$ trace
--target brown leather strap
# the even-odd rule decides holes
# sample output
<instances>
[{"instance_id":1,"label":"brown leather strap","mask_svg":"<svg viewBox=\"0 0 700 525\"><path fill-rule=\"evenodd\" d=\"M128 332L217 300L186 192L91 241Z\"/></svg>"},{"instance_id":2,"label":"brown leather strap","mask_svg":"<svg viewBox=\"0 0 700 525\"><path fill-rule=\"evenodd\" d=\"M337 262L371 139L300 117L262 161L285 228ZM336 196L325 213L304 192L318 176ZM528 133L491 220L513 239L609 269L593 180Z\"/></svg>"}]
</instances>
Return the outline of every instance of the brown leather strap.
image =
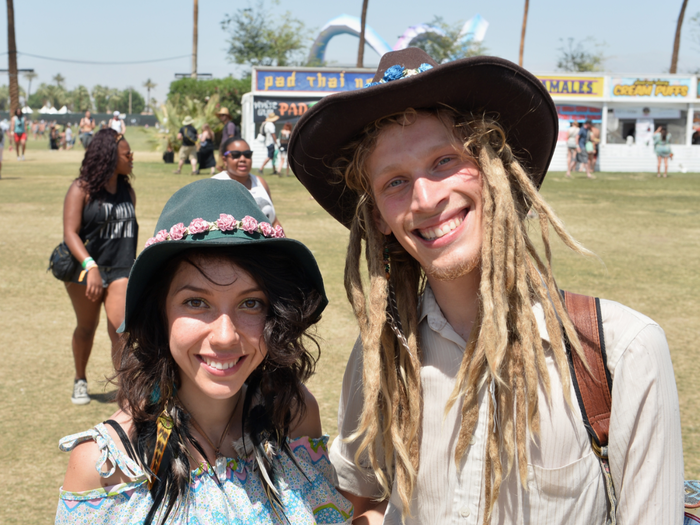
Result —
<instances>
[{"instance_id":1,"label":"brown leather strap","mask_svg":"<svg viewBox=\"0 0 700 525\"><path fill-rule=\"evenodd\" d=\"M612 381L607 367L600 304L597 298L562 291L567 311L576 329L590 372L585 367L580 357L569 348L568 352L572 371L572 378L586 428L598 447L607 447L611 407L611 397Z\"/></svg>"}]
</instances>

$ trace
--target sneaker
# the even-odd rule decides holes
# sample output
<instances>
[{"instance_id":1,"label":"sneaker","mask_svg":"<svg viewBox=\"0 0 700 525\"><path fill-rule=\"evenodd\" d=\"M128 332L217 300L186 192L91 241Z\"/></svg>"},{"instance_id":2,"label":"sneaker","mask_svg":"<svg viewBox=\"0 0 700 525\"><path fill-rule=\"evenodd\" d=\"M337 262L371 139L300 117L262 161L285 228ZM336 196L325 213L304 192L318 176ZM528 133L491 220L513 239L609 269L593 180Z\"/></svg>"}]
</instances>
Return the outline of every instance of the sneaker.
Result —
<instances>
[{"instance_id":1,"label":"sneaker","mask_svg":"<svg viewBox=\"0 0 700 525\"><path fill-rule=\"evenodd\" d=\"M22 155L21 158L22 161L25 161L25 155Z\"/></svg>"},{"instance_id":2,"label":"sneaker","mask_svg":"<svg viewBox=\"0 0 700 525\"><path fill-rule=\"evenodd\" d=\"M78 379L74 381L73 393L71 397L72 403L76 405L84 405L90 403L91 399L88 394L88 385L86 379Z\"/></svg>"}]
</instances>

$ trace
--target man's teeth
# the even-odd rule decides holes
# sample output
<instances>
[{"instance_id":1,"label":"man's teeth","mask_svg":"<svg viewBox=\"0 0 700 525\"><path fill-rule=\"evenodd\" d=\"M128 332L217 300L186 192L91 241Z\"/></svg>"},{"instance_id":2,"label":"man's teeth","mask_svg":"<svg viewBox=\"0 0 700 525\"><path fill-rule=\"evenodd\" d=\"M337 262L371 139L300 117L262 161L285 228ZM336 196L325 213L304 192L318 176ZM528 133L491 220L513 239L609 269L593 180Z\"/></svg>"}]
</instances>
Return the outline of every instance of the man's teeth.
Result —
<instances>
[{"instance_id":1,"label":"man's teeth","mask_svg":"<svg viewBox=\"0 0 700 525\"><path fill-rule=\"evenodd\" d=\"M206 357L202 357L206 364L211 367L220 370L226 370L236 365L240 358L240 357L234 361L231 361L224 363L212 360Z\"/></svg>"},{"instance_id":2,"label":"man's teeth","mask_svg":"<svg viewBox=\"0 0 700 525\"><path fill-rule=\"evenodd\" d=\"M440 238L449 233L458 227L463 222L464 218L456 218L448 221L434 228L423 229L419 229L420 234L424 239L429 240Z\"/></svg>"}]
</instances>

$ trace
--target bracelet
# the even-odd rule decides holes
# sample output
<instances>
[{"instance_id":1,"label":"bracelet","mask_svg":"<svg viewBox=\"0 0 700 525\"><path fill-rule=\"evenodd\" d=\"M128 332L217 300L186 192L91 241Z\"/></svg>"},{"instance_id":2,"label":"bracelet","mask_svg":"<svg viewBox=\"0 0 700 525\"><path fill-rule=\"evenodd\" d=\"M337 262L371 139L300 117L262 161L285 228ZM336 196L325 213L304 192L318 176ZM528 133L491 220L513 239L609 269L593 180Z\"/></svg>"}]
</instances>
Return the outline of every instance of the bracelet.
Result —
<instances>
[{"instance_id":1,"label":"bracelet","mask_svg":"<svg viewBox=\"0 0 700 525\"><path fill-rule=\"evenodd\" d=\"M92 257L88 257L84 260L83 260L81 264L83 269L87 269L86 268L91 261L94 265L96 263Z\"/></svg>"},{"instance_id":2,"label":"bracelet","mask_svg":"<svg viewBox=\"0 0 700 525\"><path fill-rule=\"evenodd\" d=\"M98 265L92 260L93 261L87 263L87 267L83 270L82 270L77 281L82 282L89 271L93 269L94 268L98 268Z\"/></svg>"}]
</instances>

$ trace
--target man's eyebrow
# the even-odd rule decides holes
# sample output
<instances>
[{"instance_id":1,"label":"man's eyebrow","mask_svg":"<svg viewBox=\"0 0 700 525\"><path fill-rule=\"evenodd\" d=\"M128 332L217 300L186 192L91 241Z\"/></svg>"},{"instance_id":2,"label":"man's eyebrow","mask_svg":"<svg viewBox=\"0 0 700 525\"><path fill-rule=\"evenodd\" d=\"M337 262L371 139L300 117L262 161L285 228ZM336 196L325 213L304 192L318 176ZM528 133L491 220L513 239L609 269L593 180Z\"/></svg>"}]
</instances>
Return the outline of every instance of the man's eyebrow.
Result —
<instances>
[{"instance_id":1,"label":"man's eyebrow","mask_svg":"<svg viewBox=\"0 0 700 525\"><path fill-rule=\"evenodd\" d=\"M449 141L444 143L437 144L427 149L423 154L429 155L433 154L437 151L442 149L449 145L453 146L453 150L455 154L460 154ZM376 175L381 175L387 172L389 172L400 168L400 164L396 163L392 163L383 167Z\"/></svg>"}]
</instances>

